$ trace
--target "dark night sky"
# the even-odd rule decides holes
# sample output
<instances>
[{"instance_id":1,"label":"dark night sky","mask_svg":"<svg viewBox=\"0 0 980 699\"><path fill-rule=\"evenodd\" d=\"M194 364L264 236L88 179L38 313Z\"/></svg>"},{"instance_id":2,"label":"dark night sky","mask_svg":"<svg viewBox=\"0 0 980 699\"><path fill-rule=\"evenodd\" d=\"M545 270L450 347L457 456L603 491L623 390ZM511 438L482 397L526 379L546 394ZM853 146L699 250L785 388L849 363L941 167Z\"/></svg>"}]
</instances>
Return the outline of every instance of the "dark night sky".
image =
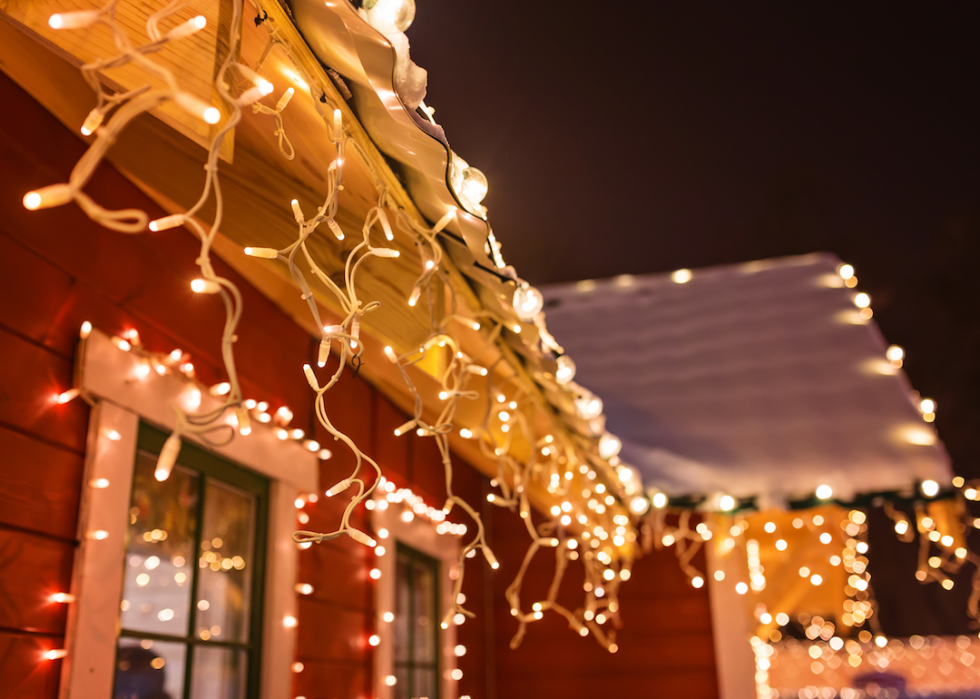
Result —
<instances>
[{"instance_id":1,"label":"dark night sky","mask_svg":"<svg viewBox=\"0 0 980 699\"><path fill-rule=\"evenodd\" d=\"M876 317L887 339L907 348L906 368L913 386L939 403L937 426L960 474L980 477L980 285L976 272L980 251L980 39L980 2L667 3L598 3L418 0L418 14L410 32L413 59L429 71L429 99L456 152L489 176L489 214L506 259L532 284L665 271L826 250L855 265L862 290L871 293Z\"/></svg>"}]
</instances>

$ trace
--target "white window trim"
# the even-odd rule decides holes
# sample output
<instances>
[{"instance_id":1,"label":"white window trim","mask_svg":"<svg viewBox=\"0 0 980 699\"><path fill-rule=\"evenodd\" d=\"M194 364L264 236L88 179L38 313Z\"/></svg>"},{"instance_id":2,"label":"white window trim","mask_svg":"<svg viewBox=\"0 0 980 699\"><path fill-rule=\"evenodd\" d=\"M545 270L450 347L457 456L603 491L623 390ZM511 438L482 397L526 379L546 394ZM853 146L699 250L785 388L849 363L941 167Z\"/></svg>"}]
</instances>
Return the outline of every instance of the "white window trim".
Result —
<instances>
[{"instance_id":1,"label":"white window trim","mask_svg":"<svg viewBox=\"0 0 980 699\"><path fill-rule=\"evenodd\" d=\"M750 579L745 557L730 555L728 550L721 548L725 537L717 537L705 545L707 571L722 571L727 584L716 584L714 580L708 581L708 588L716 668L720 699L756 699L757 695L755 655L749 642L752 632L750 625L751 615L745 596L735 592L735 585L726 581ZM712 531L726 531L730 525L730 519L709 514L708 524Z\"/></svg>"},{"instance_id":2,"label":"white window trim","mask_svg":"<svg viewBox=\"0 0 980 699\"><path fill-rule=\"evenodd\" d=\"M375 499L375 507L372 513L372 525L376 533L385 528L389 533L388 538L378 539L378 545L386 547L385 555L378 557L375 564L381 575L375 586L376 631L380 641L375 653L374 672L374 696L378 699L391 699L395 691L384 680L394 673L393 647L394 643L393 623L384 622L384 612L394 612L396 596L396 543L400 542L439 561L440 581L438 617L433 622L440 624L452 605L460 548L459 537L449 534L439 534L434 523L418 516L405 523L400 516L402 507L393 504L382 509L376 505L385 498ZM440 696L444 699L456 699L459 694L459 682L451 677L457 667L456 648L456 626L451 622L447 629L440 629L440 650L442 655L440 665L441 679Z\"/></svg>"},{"instance_id":3,"label":"white window trim","mask_svg":"<svg viewBox=\"0 0 980 699\"><path fill-rule=\"evenodd\" d=\"M80 545L75 558L71 591L76 600L70 609L66 634L66 656L61 676L60 699L107 699L112 696L115 658L125 559L125 541L139 425L141 419L167 430L175 428L174 414L170 406L184 401L196 386L184 376L151 372L140 379L137 369L143 361L134 353L121 350L105 335L94 330L80 345L77 372L79 389L96 400L90 419L78 530ZM260 696L264 699L290 699L295 641L297 549L291 538L295 527L295 500L299 495L318 491L318 457L296 442L279 440L271 428L257 423L248 437L236 436L226 447L204 447L220 456L269 477L270 483ZM201 406L204 411L219 404L218 400L201 391ZM108 480L108 487L93 487L100 478Z\"/></svg>"}]
</instances>

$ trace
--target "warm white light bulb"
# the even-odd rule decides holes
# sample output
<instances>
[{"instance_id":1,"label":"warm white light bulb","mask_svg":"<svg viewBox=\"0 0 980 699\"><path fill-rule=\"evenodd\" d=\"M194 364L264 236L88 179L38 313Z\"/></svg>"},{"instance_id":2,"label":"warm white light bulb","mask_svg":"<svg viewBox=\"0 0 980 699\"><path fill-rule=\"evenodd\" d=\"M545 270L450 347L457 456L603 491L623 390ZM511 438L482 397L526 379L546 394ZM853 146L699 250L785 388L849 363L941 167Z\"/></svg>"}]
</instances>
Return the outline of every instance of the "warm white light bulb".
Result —
<instances>
[{"instance_id":1,"label":"warm white light bulb","mask_svg":"<svg viewBox=\"0 0 980 699\"><path fill-rule=\"evenodd\" d=\"M148 227L152 232L157 232L183 225L186 217L182 214L173 214L150 222Z\"/></svg>"},{"instance_id":2,"label":"warm white light bulb","mask_svg":"<svg viewBox=\"0 0 980 699\"><path fill-rule=\"evenodd\" d=\"M923 494L928 497L935 497L938 493L940 488L938 483L932 479L926 480L921 483L920 487Z\"/></svg>"},{"instance_id":3,"label":"warm white light bulb","mask_svg":"<svg viewBox=\"0 0 980 699\"><path fill-rule=\"evenodd\" d=\"M71 187L67 184L57 184L44 187L40 189L29 192L23 197L23 204L26 209L31 210L35 210L53 207L63 205L71 201L73 197Z\"/></svg>"},{"instance_id":4,"label":"warm white light bulb","mask_svg":"<svg viewBox=\"0 0 980 699\"><path fill-rule=\"evenodd\" d=\"M296 90L292 87L289 87L284 93L278 102L276 106L275 111L282 112L286 107L292 98Z\"/></svg>"},{"instance_id":5,"label":"warm white light bulb","mask_svg":"<svg viewBox=\"0 0 980 699\"><path fill-rule=\"evenodd\" d=\"M525 321L532 321L543 308L544 300L543 296L539 290L533 287L526 285L519 285L515 291L513 299L513 306L515 311L520 318Z\"/></svg>"},{"instance_id":6,"label":"warm white light bulb","mask_svg":"<svg viewBox=\"0 0 980 699\"><path fill-rule=\"evenodd\" d=\"M833 489L828 485L824 484L817 487L815 493L817 498L823 500L830 499L833 495Z\"/></svg>"},{"instance_id":7,"label":"warm white light bulb","mask_svg":"<svg viewBox=\"0 0 980 699\"><path fill-rule=\"evenodd\" d=\"M557 366L555 374L556 381L560 384L566 384L573 379L576 373L576 366L573 360L567 355L561 355L556 361Z\"/></svg>"},{"instance_id":8,"label":"warm white light bulb","mask_svg":"<svg viewBox=\"0 0 980 699\"><path fill-rule=\"evenodd\" d=\"M598 448L599 454L602 459L609 460L619 454L622 447L622 443L620 439L614 435L607 432L600 437Z\"/></svg>"},{"instance_id":9,"label":"warm white light bulb","mask_svg":"<svg viewBox=\"0 0 980 699\"><path fill-rule=\"evenodd\" d=\"M188 20L171 30L167 35L168 40L177 40L185 38L203 29L208 24L206 19L202 14Z\"/></svg>"},{"instance_id":10,"label":"warm white light bulb","mask_svg":"<svg viewBox=\"0 0 980 699\"><path fill-rule=\"evenodd\" d=\"M590 392L586 391L577 396L574 401L576 411L579 417L585 420L590 420L599 416L602 412L603 405L602 400Z\"/></svg>"},{"instance_id":11,"label":"warm white light bulb","mask_svg":"<svg viewBox=\"0 0 980 699\"><path fill-rule=\"evenodd\" d=\"M864 292L860 292L853 297L853 302L857 307L862 309L867 308L871 305L871 299L869 295Z\"/></svg>"},{"instance_id":12,"label":"warm white light bulb","mask_svg":"<svg viewBox=\"0 0 980 699\"><path fill-rule=\"evenodd\" d=\"M482 201L488 193L488 182L486 176L479 169L472 167L468 167L463 170L462 185L458 195L472 205L479 206Z\"/></svg>"},{"instance_id":13,"label":"warm white light bulb","mask_svg":"<svg viewBox=\"0 0 980 699\"><path fill-rule=\"evenodd\" d=\"M263 81L242 93L236 100L240 106L249 106L263 97L271 93L274 89L273 85L267 81ZM216 123L217 121L210 123Z\"/></svg>"},{"instance_id":14,"label":"warm white light bulb","mask_svg":"<svg viewBox=\"0 0 980 699\"><path fill-rule=\"evenodd\" d=\"M174 97L174 101L179 107L195 117L200 118L209 124L216 124L220 119L220 111L216 108L188 93L184 92L178 92Z\"/></svg>"},{"instance_id":15,"label":"warm white light bulb","mask_svg":"<svg viewBox=\"0 0 980 699\"><path fill-rule=\"evenodd\" d=\"M312 390L319 393L319 386L318 381L314 372L312 368L309 364L304 364L303 369L305 376Z\"/></svg>"},{"instance_id":16,"label":"warm white light bulb","mask_svg":"<svg viewBox=\"0 0 980 699\"><path fill-rule=\"evenodd\" d=\"M102 123L104 116L102 111L98 108L93 108L87 116L80 129L80 132L85 136L91 135Z\"/></svg>"},{"instance_id":17,"label":"warm white light bulb","mask_svg":"<svg viewBox=\"0 0 980 699\"><path fill-rule=\"evenodd\" d=\"M728 495L721 495L718 500L718 506L720 510L726 512L730 511L734 509L736 505L736 501L732 496Z\"/></svg>"},{"instance_id":18,"label":"warm white light bulb","mask_svg":"<svg viewBox=\"0 0 980 699\"><path fill-rule=\"evenodd\" d=\"M166 441L160 453L154 474L156 480L163 482L168 479L179 454L181 447L181 441L179 435L175 434L171 434Z\"/></svg>"},{"instance_id":19,"label":"warm white light bulb","mask_svg":"<svg viewBox=\"0 0 980 699\"><path fill-rule=\"evenodd\" d=\"M886 358L893 363L901 363L905 356L905 352L903 348L897 345L890 345L886 351Z\"/></svg>"},{"instance_id":20,"label":"warm white light bulb","mask_svg":"<svg viewBox=\"0 0 980 699\"><path fill-rule=\"evenodd\" d=\"M198 278L191 281L190 287L195 293L210 294L218 293L220 290L220 285L216 281Z\"/></svg>"},{"instance_id":21,"label":"warm white light bulb","mask_svg":"<svg viewBox=\"0 0 980 699\"><path fill-rule=\"evenodd\" d=\"M671 274L671 280L678 284L684 284L690 281L694 277L690 269L679 269Z\"/></svg>"},{"instance_id":22,"label":"warm white light bulb","mask_svg":"<svg viewBox=\"0 0 980 699\"><path fill-rule=\"evenodd\" d=\"M90 26L99 20L102 14L101 10L85 10L54 14L49 17L48 24L53 29L76 29Z\"/></svg>"},{"instance_id":23,"label":"warm white light bulb","mask_svg":"<svg viewBox=\"0 0 980 699\"><path fill-rule=\"evenodd\" d=\"M919 408L922 413L935 413L936 409L936 403L934 400L927 398L920 400Z\"/></svg>"},{"instance_id":24,"label":"warm white light bulb","mask_svg":"<svg viewBox=\"0 0 980 699\"><path fill-rule=\"evenodd\" d=\"M650 504L646 498L639 496L633 499L630 504L630 509L635 513L641 515L645 513L649 508Z\"/></svg>"},{"instance_id":25,"label":"warm white light bulb","mask_svg":"<svg viewBox=\"0 0 980 699\"><path fill-rule=\"evenodd\" d=\"M246 247L244 251L246 255L266 259L275 259L278 255L278 251L272 248L260 247Z\"/></svg>"},{"instance_id":26,"label":"warm white light bulb","mask_svg":"<svg viewBox=\"0 0 980 699\"><path fill-rule=\"evenodd\" d=\"M345 240L345 235L343 231L333 218L327 220L328 226L335 237L339 241Z\"/></svg>"}]
</instances>

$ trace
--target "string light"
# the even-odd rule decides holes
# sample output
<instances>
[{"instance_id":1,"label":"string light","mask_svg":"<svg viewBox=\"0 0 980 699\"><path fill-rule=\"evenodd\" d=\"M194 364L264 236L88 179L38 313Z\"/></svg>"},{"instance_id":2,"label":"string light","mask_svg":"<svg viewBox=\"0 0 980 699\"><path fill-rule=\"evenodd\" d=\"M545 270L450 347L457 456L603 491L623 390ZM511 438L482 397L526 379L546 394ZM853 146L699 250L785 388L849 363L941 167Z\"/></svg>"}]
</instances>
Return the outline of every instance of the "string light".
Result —
<instances>
[{"instance_id":1,"label":"string light","mask_svg":"<svg viewBox=\"0 0 980 699\"><path fill-rule=\"evenodd\" d=\"M602 412L603 404L600 398L587 390L581 389L579 394L575 399L575 408L578 416L584 420L590 420L599 416Z\"/></svg>"},{"instance_id":2,"label":"string light","mask_svg":"<svg viewBox=\"0 0 980 699\"><path fill-rule=\"evenodd\" d=\"M513 301L513 306L518 316L525 321L531 321L542 311L544 303L544 298L540 291L533 287L523 284L519 284L514 294Z\"/></svg>"},{"instance_id":3,"label":"string light","mask_svg":"<svg viewBox=\"0 0 980 699\"><path fill-rule=\"evenodd\" d=\"M905 357L905 352L903 348L897 345L890 345L886 351L886 357L893 366L897 368L901 368Z\"/></svg>"},{"instance_id":4,"label":"string light","mask_svg":"<svg viewBox=\"0 0 980 699\"><path fill-rule=\"evenodd\" d=\"M216 72L213 87L222 101L219 108L182 89L177 76L152 59L161 42L185 40L206 25L203 16L193 17L162 35L157 25L179 8L171 5L146 20L150 43L138 47L120 41L118 55L82 67L97 91L97 105L81 125L94 139L68 180L25 194L24 206L34 210L76 202L91 219L121 233L160 232L184 225L200 239L199 276L189 283L196 293L221 295L227 313L220 348L227 379L205 389L222 398L218 407L199 414L203 393L198 386L184 392L182 406L176 406L176 427L162 448L153 474L159 480L167 480L178 458L183 438L190 434L212 446L224 443L230 423L242 436L251 433L251 417L264 424L274 420L263 403L247 404L242 397L232 351L243 303L236 285L215 273L209 256L222 225L221 205L208 225L200 222L209 200L222 201L218 159L226 136L241 122L243 107L251 105L254 113L269 114L258 100L274 91L273 84L239 61L242 2L232 2L227 57ZM393 242L395 233L385 209L397 209L397 228L419 244L423 270L409 298L418 302L436 279L452 290L438 275L444 252L435 236L458 216L451 207L432 229L421 225L396 206L385 188L366 216L359 241L346 254L343 283L339 283L311 259L305 243L323 223L339 241L346 238L336 220L348 140L339 106L316 103L337 154L327 173L322 203L308 219L298 201L288 203L297 225L295 242L284 248L248 247L248 256L285 264L307 303L318 328L322 327L317 302L303 271L307 269L336 298L343 320L321 333L317 368L323 368L331 349L339 354L338 370L321 380L312 366L302 368L314 396L314 411L319 424L354 455L352 472L325 491L331 496L352 492L337 529L327 533L297 532L293 539L302 546L346 535L368 547L376 542L349 524L354 508L371 500L382 478L381 468L327 418L324 397L350 363L359 363L364 349L359 334L361 319L379 304L357 297L356 274L366 260L376 257L393 261L401 255L397 248L373 245L379 234ZM151 221L143 210L105 210L83 191L108 148L129 122L166 101L211 125L222 122L209 143L204 189L192 208ZM464 355L453 334L453 322L472 332L484 332L487 347L496 342L506 328L521 334L521 325L499 321L488 325L456 313L432 321L431 336L420 352L395 357L400 372L423 354L445 346L451 351L449 367L441 378L445 404L435 421L424 421L420 399L413 417L418 434L435 439L445 467L448 497L441 516L458 506L474 523L473 539L461 548L457 586L461 585L463 562L470 553L482 552L492 570L500 566L486 542L480 515L451 491L452 468L448 440L458 401L478 398L479 392L465 386L469 377L485 377L492 386L490 372ZM629 545L636 536L628 522L613 525L613 518L626 510L618 503L628 501L627 484L639 486L639 477L623 465L594 463L584 473L583 482L616 482L616 495L609 493L591 509L577 505L575 522L591 526L595 542L612 540L605 568L563 543L577 540L565 530L533 533L530 551L550 547L562 552L556 568L556 581L570 560L582 560L592 587L585 604L612 620L618 612L618 582L629 578ZM505 439L499 443L486 422L468 435L501 466L502 506L516 505L528 527L533 528L527 490L536 479L555 492L581 487L573 470L579 463L561 466L561 460L595 460L595 453L586 454L563 429L548 447L551 472L542 472L535 461L519 462L509 451L518 435L535 444L533 418L514 406ZM525 322L534 322L543 347L556 356L555 382L570 385L576 369L546 331L540 317L541 293L522 284L522 298L515 305ZM488 185L483 173L453 155L453 186L463 207L482 216ZM101 73L134 62L162 75L162 87L110 94L102 86ZM618 649L612 633L551 602L534 613L553 611L566 616L575 632L594 635L611 653ZM374 20L403 32L413 15L400 0L378 0L371 12ZM101 11L52 15L50 25L69 30L102 21L117 29L115 15ZM601 417L602 400L574 385L569 387L577 414L589 422ZM145 364L163 375L174 369L192 378L195 366L183 352L162 360L139 350L140 356L154 360ZM295 92L291 87L280 98L273 113L282 156L290 160L293 152L280 118ZM234 73L245 77L254 86L234 96L230 90ZM454 594L453 622L465 621L461 594ZM497 267L503 267L499 246L492 237L487 240ZM284 430L288 419L278 428L285 439L304 440L302 432ZM442 522L450 533L466 535L465 525ZM131 351L139 341L117 338L118 348ZM328 459L314 439L305 441L306 448ZM658 492L652 504L663 508L667 498ZM364 465L374 470L374 480L361 476ZM609 454L609 442L600 439L599 450ZM295 627L296 617L286 616L284 626ZM537 620L533 614L521 616L520 624ZM91 535L98 540L109 535L100 529ZM511 587L509 598L519 603L519 595ZM515 396L522 406L530 404L523 395ZM593 437L603 432L590 424ZM373 499L379 508L387 499Z\"/></svg>"},{"instance_id":5,"label":"string light","mask_svg":"<svg viewBox=\"0 0 980 699\"><path fill-rule=\"evenodd\" d=\"M609 460L616 456L620 453L622 446L621 440L617 437L607 432L602 435L599 440L598 449L600 457L605 460Z\"/></svg>"},{"instance_id":6,"label":"string light","mask_svg":"<svg viewBox=\"0 0 980 699\"><path fill-rule=\"evenodd\" d=\"M572 381L576 373L576 367L574 361L566 355L561 355L556 361L557 365L556 376L557 383L564 385Z\"/></svg>"}]
</instances>

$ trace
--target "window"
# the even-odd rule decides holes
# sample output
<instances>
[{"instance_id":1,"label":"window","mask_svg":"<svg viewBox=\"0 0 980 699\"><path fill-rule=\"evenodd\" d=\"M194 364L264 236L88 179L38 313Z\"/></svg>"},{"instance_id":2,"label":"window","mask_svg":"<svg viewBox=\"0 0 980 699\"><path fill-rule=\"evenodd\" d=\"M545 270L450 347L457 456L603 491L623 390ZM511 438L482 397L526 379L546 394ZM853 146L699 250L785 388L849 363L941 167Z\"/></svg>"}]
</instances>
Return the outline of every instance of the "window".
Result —
<instances>
[{"instance_id":1,"label":"window","mask_svg":"<svg viewBox=\"0 0 980 699\"><path fill-rule=\"evenodd\" d=\"M258 696L262 618L262 594L269 481L185 442L177 464L168 480L159 483L153 476L158 453L168 435L142 424L139 430L126 542L120 621L113 695L115 699L245 699Z\"/></svg>"},{"instance_id":2,"label":"window","mask_svg":"<svg viewBox=\"0 0 980 699\"><path fill-rule=\"evenodd\" d=\"M374 659L374 684L372 696L378 699L450 699L459 696L459 673L455 654L457 625L451 622L443 629L440 623L451 610L455 583L459 574L458 562L460 551L459 537L437 527L436 523L420 515L405 521L403 510L382 493L375 492L371 521L380 543L375 561L379 574L375 588L377 646Z\"/></svg>"},{"instance_id":3,"label":"window","mask_svg":"<svg viewBox=\"0 0 980 699\"><path fill-rule=\"evenodd\" d=\"M96 401L89 420L89 437L79 515L79 542L70 592L76 599L68 611L65 659L60 678L60 695L80 699L105 699L119 695L160 699L225 698L234 692L206 682L245 677L246 690L238 690L242 699L290 699L297 622L295 589L298 551L291 538L296 525L295 498L318 491L318 456L297 442L279 440L272 426L256 423L247 439L238 437L223 445L197 449L193 435L186 435L171 489L182 483L188 489L170 494L170 505L155 507L174 522L145 523L151 535L158 528L158 545L143 541L141 528L131 537L133 498L142 451L156 453L176 423L172 405L185 403L190 394L201 400L201 411L215 410L222 402L186 376L141 371L145 361L137 353L121 350L112 338L95 329L80 345L77 374L80 388ZM152 555L173 578L174 601L156 610L174 618L121 616L121 600L135 601L140 588L149 588L155 576L144 565ZM231 509L246 519L249 538L236 541L208 530L221 527L220 514ZM231 568L219 575L206 560L207 570L200 568L203 541L213 542L214 537L222 538L221 559L231 558ZM236 590L232 595L207 597L208 611L196 607L211 580L224 580ZM167 673L150 673L140 679L133 668L143 662L161 664L148 650L163 660ZM125 677L119 672L120 644L133 656ZM132 555L142 556L142 572L126 560ZM165 501L166 489L149 491L153 500ZM186 568L177 570L173 556L184 557ZM145 586L138 585L135 575L151 574ZM175 530L179 516L194 526ZM146 428L143 422L160 426L166 434ZM243 558L243 568L235 568L235 555ZM211 638L200 638L205 623ZM177 573L188 576L177 586ZM153 641L149 649L142 648L143 641ZM222 630L215 638L211 626Z\"/></svg>"},{"instance_id":4,"label":"window","mask_svg":"<svg viewBox=\"0 0 980 699\"><path fill-rule=\"evenodd\" d=\"M438 699L439 689L439 561L398 542L396 550L396 571L394 647L395 699Z\"/></svg>"}]
</instances>

